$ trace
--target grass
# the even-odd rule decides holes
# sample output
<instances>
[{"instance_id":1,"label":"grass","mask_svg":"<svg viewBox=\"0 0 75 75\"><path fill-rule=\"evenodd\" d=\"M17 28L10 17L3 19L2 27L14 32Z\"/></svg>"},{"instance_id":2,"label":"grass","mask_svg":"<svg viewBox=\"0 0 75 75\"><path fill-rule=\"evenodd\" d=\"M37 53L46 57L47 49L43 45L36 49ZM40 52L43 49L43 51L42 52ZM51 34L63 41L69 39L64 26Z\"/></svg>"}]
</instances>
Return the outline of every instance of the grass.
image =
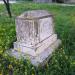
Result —
<instances>
[{"instance_id":1,"label":"grass","mask_svg":"<svg viewBox=\"0 0 75 75\"><path fill-rule=\"evenodd\" d=\"M64 6L48 4L41 4L37 3L39 4L31 3L15 3L17 4L13 4L11 5L11 9L13 16L11 20L8 16L5 8L4 5L0 5L0 73L3 75L7 75L12 72L13 74L14 75L75 75L75 6L71 7L72 6ZM15 24L15 17L19 15L25 11L30 10L34 10L38 9L43 9L48 10L52 15L53 13L55 25L55 30L58 35L58 39L59 37L62 41L62 44L60 48L54 52L52 57L48 63L45 65L47 66L36 68L35 67L31 65L29 61L27 62L24 61L26 60L17 60L14 58L7 56L9 55L4 54L5 50L10 49L8 48L12 47L13 41L15 41L16 37Z\"/></svg>"}]
</instances>

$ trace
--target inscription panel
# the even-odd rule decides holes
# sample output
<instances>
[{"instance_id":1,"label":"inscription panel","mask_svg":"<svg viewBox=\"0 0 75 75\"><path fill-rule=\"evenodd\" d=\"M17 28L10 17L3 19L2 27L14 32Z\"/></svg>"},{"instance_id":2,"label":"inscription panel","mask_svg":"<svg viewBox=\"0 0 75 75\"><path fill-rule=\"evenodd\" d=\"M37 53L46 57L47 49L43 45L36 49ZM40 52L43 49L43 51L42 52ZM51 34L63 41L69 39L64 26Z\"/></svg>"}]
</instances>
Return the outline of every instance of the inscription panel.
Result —
<instances>
[{"instance_id":1,"label":"inscription panel","mask_svg":"<svg viewBox=\"0 0 75 75\"><path fill-rule=\"evenodd\" d=\"M32 44L34 42L34 38L33 25L33 21L29 20L31 21L25 20L17 20L16 23L17 23L16 27L17 33L17 40L21 42L25 42L27 44Z\"/></svg>"},{"instance_id":2,"label":"inscription panel","mask_svg":"<svg viewBox=\"0 0 75 75\"><path fill-rule=\"evenodd\" d=\"M40 23L40 41L41 41L47 38L54 33L53 28L53 23L52 18L49 17L49 18L40 19L39 21Z\"/></svg>"}]
</instances>

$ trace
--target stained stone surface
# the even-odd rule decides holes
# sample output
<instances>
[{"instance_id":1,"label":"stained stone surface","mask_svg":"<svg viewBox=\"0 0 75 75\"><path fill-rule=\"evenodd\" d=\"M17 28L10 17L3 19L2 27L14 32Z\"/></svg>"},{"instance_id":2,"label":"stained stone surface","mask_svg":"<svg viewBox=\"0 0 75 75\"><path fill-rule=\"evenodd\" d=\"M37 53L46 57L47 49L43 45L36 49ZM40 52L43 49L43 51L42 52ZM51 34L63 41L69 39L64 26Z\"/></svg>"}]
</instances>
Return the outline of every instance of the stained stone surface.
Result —
<instances>
[{"instance_id":1,"label":"stained stone surface","mask_svg":"<svg viewBox=\"0 0 75 75\"><path fill-rule=\"evenodd\" d=\"M26 57L27 55L30 59L32 64L36 66L38 66L40 64L44 63L44 62L52 53L57 47L58 49L59 44L60 46L61 41L58 39L57 38L57 34L55 34L54 29L53 16L49 13L47 12L49 11L41 10L32 10L34 11L29 11L25 12L16 18L16 28L17 40L18 41L14 42L14 50L13 48L10 54L11 54L11 55L16 57L17 58L19 57L20 59L20 54L22 57L22 55L24 56L25 54L25 59L27 59Z\"/></svg>"},{"instance_id":2,"label":"stained stone surface","mask_svg":"<svg viewBox=\"0 0 75 75\"><path fill-rule=\"evenodd\" d=\"M46 11L42 10L43 11L39 10L35 10L37 11L30 11L26 12L20 16L18 18L17 16L16 23L17 37L17 41L26 42L26 44L30 45L34 45L40 42L48 37L54 33L52 23L53 22L52 17L49 16L53 16Z\"/></svg>"}]
</instances>

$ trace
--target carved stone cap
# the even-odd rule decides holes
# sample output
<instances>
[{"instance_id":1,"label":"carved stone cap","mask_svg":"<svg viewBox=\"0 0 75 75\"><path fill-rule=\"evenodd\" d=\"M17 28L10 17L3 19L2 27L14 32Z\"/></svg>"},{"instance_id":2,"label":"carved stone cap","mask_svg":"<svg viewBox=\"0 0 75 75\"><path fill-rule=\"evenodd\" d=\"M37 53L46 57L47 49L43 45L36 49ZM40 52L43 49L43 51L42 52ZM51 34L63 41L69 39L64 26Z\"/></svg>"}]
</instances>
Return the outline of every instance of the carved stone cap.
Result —
<instances>
[{"instance_id":1,"label":"carved stone cap","mask_svg":"<svg viewBox=\"0 0 75 75\"><path fill-rule=\"evenodd\" d=\"M49 17L52 17L52 14L48 13L48 11L44 10L33 10L31 11L27 11L25 12L21 15L16 18L22 19L31 20L46 18Z\"/></svg>"}]
</instances>

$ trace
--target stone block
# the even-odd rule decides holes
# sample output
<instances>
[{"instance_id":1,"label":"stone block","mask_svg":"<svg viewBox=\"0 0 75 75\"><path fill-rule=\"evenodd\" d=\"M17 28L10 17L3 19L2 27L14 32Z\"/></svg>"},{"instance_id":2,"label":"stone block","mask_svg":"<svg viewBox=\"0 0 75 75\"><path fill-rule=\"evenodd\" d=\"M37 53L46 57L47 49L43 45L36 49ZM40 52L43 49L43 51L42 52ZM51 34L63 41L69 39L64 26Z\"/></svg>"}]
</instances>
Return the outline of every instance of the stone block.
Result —
<instances>
[{"instance_id":1,"label":"stone block","mask_svg":"<svg viewBox=\"0 0 75 75\"><path fill-rule=\"evenodd\" d=\"M34 11L29 11L25 12L16 18L16 30L17 40L18 41L14 42L14 49L12 49L11 54L11 55L16 57L17 58L19 57L20 59L20 55L24 57L25 55L25 59L27 59L26 56L28 56L29 57L32 64L36 66L38 66L40 64L44 63L44 62L52 53L55 49L57 49L60 44L61 41L58 39L57 40L57 35L54 30L54 25L53 16L49 13L47 12L49 11L41 10L32 10Z\"/></svg>"}]
</instances>

